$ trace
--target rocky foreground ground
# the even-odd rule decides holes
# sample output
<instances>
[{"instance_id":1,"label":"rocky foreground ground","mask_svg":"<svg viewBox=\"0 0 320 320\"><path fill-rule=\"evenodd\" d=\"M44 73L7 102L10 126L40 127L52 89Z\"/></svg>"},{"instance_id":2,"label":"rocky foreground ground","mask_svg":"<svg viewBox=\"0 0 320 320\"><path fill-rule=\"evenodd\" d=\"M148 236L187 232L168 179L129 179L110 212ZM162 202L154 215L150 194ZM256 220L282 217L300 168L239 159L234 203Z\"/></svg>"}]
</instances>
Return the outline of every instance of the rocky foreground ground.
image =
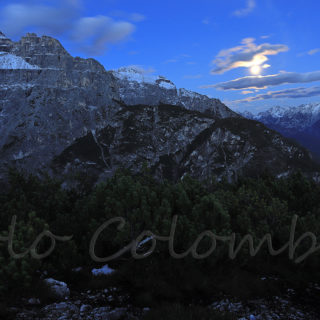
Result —
<instances>
[{"instance_id":1,"label":"rocky foreground ground","mask_svg":"<svg viewBox=\"0 0 320 320\"><path fill-rule=\"evenodd\" d=\"M128 297L119 291L114 287L106 289L90 290L79 292L70 290L64 282L56 282L53 286L57 293L57 301L50 304L43 304L40 299L32 298L22 300L19 306L11 307L10 311L16 314L14 319L32 319L47 320L51 319L66 320L74 320L78 319L89 320L119 320L123 319L140 320L150 309L146 307L137 308L127 303ZM241 301L233 297L223 296L219 299L215 299L208 307L222 312L227 311L235 315L236 319L241 320L271 320L275 319L284 320L315 320L320 319L320 310L315 300L320 293L320 285L312 283L304 292L299 292L289 287L286 294L265 299L252 299L245 301ZM270 281L267 277L263 281Z\"/></svg>"}]
</instances>

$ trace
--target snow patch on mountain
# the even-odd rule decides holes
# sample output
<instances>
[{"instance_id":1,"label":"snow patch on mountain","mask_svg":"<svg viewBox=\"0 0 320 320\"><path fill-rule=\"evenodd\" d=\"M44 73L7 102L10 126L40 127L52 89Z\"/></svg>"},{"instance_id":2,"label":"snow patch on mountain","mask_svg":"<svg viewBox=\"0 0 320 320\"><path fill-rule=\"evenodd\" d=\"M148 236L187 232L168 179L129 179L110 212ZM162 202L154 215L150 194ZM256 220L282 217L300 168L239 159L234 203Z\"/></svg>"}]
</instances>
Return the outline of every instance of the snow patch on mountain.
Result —
<instances>
[{"instance_id":1,"label":"snow patch on mountain","mask_svg":"<svg viewBox=\"0 0 320 320\"><path fill-rule=\"evenodd\" d=\"M6 52L0 52L0 69L11 69L9 70L16 69L41 69L37 66L35 66L28 63L22 58L12 54L10 54Z\"/></svg>"},{"instance_id":2,"label":"snow patch on mountain","mask_svg":"<svg viewBox=\"0 0 320 320\"><path fill-rule=\"evenodd\" d=\"M121 80L125 80L131 82L137 83L142 85L145 84L157 85L163 88L168 89L176 89L176 86L169 80L162 76L158 76L151 74L147 72L141 68L135 66L132 66L128 67L123 67L116 70L112 70L113 75L117 78Z\"/></svg>"},{"instance_id":3,"label":"snow patch on mountain","mask_svg":"<svg viewBox=\"0 0 320 320\"><path fill-rule=\"evenodd\" d=\"M158 78L157 76L152 75L144 73L142 69L137 68L133 67L123 67L116 70L112 70L114 76L122 80L132 81L140 83L149 83L154 84Z\"/></svg>"},{"instance_id":4,"label":"snow patch on mountain","mask_svg":"<svg viewBox=\"0 0 320 320\"><path fill-rule=\"evenodd\" d=\"M176 87L171 81L160 77L159 81L158 79L157 81L158 85L163 88L169 90L175 90L176 88Z\"/></svg>"}]
</instances>

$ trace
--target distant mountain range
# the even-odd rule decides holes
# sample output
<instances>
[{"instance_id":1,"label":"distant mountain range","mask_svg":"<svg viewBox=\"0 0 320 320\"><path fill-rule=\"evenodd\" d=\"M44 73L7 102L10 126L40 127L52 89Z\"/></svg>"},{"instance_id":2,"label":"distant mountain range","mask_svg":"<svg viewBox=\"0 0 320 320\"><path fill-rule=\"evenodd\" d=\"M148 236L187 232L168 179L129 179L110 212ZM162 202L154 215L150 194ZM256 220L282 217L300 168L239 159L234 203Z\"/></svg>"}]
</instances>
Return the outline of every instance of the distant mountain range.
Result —
<instances>
[{"instance_id":1,"label":"distant mountain range","mask_svg":"<svg viewBox=\"0 0 320 320\"><path fill-rule=\"evenodd\" d=\"M46 36L39 37L29 33L16 43L0 32L0 180L5 181L8 168L13 167L36 174L43 172L62 178L70 186L85 180L94 183L113 175L116 169L126 167L137 173L147 163L153 175L159 179L178 180L187 174L200 179L206 179L213 175L220 179L224 177L231 181L242 175L257 175L266 169L275 175L282 176L298 169L314 177L318 175L319 168L305 149L258 122L246 119L231 110L219 100L183 89L179 89L169 80L164 77L150 75L136 67L107 71L97 60L72 57L56 39Z\"/></svg>"},{"instance_id":2,"label":"distant mountain range","mask_svg":"<svg viewBox=\"0 0 320 320\"><path fill-rule=\"evenodd\" d=\"M320 103L314 103L312 104L307 104L296 107L279 107L279 106L268 109L267 111L261 112L255 115L247 111L243 112L242 115L247 118L259 121L265 124L266 126L279 132L285 136L294 139L313 153L318 160L320 160Z\"/></svg>"}]
</instances>

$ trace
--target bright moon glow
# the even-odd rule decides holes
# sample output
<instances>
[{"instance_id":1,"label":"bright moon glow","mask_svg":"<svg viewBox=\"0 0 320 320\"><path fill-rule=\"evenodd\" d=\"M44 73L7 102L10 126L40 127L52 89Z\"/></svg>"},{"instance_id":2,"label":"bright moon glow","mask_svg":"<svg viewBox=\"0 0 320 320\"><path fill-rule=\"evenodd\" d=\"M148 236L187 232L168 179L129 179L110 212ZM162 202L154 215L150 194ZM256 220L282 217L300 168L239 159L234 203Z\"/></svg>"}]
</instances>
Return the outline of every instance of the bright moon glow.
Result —
<instances>
[{"instance_id":1,"label":"bright moon glow","mask_svg":"<svg viewBox=\"0 0 320 320\"><path fill-rule=\"evenodd\" d=\"M255 65L250 68L250 72L254 75L259 75L261 71L261 67L259 65Z\"/></svg>"}]
</instances>

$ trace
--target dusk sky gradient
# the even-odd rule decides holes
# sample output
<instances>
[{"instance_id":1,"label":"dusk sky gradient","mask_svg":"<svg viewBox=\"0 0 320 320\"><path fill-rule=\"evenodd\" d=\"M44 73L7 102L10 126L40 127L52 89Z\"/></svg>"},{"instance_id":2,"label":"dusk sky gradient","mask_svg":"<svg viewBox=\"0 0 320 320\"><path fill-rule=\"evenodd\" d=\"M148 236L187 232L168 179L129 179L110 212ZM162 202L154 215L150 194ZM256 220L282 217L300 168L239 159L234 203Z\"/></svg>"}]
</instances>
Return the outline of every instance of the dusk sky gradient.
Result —
<instances>
[{"instance_id":1,"label":"dusk sky gradient","mask_svg":"<svg viewBox=\"0 0 320 320\"><path fill-rule=\"evenodd\" d=\"M27 32L35 32L39 35L45 34L57 38L73 56L93 57L103 64L107 70L132 65L143 67L146 71L161 75L173 81L177 86L192 90L221 100L227 105L237 110L248 110L256 112L275 105L291 106L320 101L320 2L315 0L276 0L200 0L196 1L166 0L159 1L141 0L109 0L101 1L73 0L55 1L23 0L2 0L0 6L0 30L13 40L17 40Z\"/></svg>"}]
</instances>

